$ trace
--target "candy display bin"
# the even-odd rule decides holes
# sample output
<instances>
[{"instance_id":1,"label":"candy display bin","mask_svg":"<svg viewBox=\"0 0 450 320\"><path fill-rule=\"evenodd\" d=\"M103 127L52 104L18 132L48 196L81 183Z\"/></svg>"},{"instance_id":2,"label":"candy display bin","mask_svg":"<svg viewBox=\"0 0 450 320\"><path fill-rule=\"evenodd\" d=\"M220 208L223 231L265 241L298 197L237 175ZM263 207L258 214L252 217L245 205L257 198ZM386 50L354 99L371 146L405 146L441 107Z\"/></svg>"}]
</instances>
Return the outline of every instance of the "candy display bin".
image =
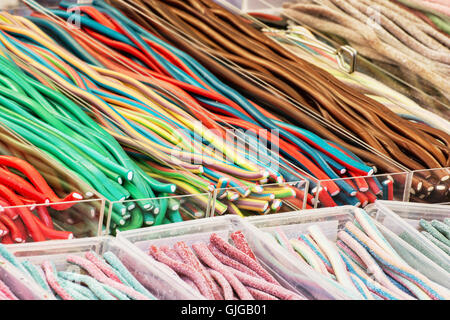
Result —
<instances>
[{"instance_id":1,"label":"candy display bin","mask_svg":"<svg viewBox=\"0 0 450 320\"><path fill-rule=\"evenodd\" d=\"M343 227L345 223L354 219L354 212L355 208L350 206L343 206L335 208L328 208L298 212L287 213L276 216L269 216L250 218L247 221L264 232L273 232L276 227L280 227L284 231L288 238L296 238L305 233L308 227L313 224L318 225L327 238L334 242L336 241L338 231ZM391 231L393 225L397 228L401 228L401 222L389 220L380 215L375 216L376 221L376 225L380 231L393 248L397 251L401 258L412 267L419 271L430 279L448 288L450 284L450 278L445 270L409 244L398 237L394 237L395 232ZM299 259L276 243L270 238L266 239L278 247L285 254L287 263L294 269L303 265L304 261Z\"/></svg>"},{"instance_id":2,"label":"candy display bin","mask_svg":"<svg viewBox=\"0 0 450 320\"><path fill-rule=\"evenodd\" d=\"M68 264L65 259L68 254L81 255L91 250L100 255L109 250L116 255L136 279L153 294L156 298L164 300L181 300L192 299L195 295L191 288L162 269L151 261L141 258L139 254L125 245L120 241L111 237L97 237L92 238L58 241L53 241L41 243L34 243L25 245L12 245L8 246L8 250L17 257L19 261L28 260L35 264L39 265L46 261L50 261L54 263L58 271L66 270L70 268L70 271L75 272L79 270L78 267Z\"/></svg>"},{"instance_id":3,"label":"candy display bin","mask_svg":"<svg viewBox=\"0 0 450 320\"><path fill-rule=\"evenodd\" d=\"M24 274L17 268L12 264L0 257L0 279L11 291L18 299L23 300L53 300L53 297L47 293L28 276Z\"/></svg>"},{"instance_id":4,"label":"candy display bin","mask_svg":"<svg viewBox=\"0 0 450 320\"><path fill-rule=\"evenodd\" d=\"M447 271L446 287L450 287L450 277L447 276L450 271L450 257L447 255L428 239L419 232L420 228L419 223L422 218L428 221L435 220L442 221L446 218L450 218L450 207L443 205L420 204L412 203L407 203L391 201L377 201L375 204L370 206L367 211L378 220L383 221L383 224L393 232L398 235L417 249L430 259Z\"/></svg>"},{"instance_id":5,"label":"candy display bin","mask_svg":"<svg viewBox=\"0 0 450 320\"><path fill-rule=\"evenodd\" d=\"M347 299L348 297L339 292L334 286L326 281L320 276L308 268L294 268L293 263L288 261L284 252L265 240L265 236L260 231L240 217L228 215L230 216L216 217L203 219L196 221L190 221L180 224L174 224L124 232L120 232L117 237L128 245L130 249L139 251L142 258L148 261L154 261L154 259L146 253L150 245L166 245L170 246L179 241L184 241L189 245L201 241L209 241L210 235L215 233L222 237L227 239L231 233L239 230L242 231L256 257L263 267L268 271L279 281L281 285L310 299Z\"/></svg>"}]
</instances>

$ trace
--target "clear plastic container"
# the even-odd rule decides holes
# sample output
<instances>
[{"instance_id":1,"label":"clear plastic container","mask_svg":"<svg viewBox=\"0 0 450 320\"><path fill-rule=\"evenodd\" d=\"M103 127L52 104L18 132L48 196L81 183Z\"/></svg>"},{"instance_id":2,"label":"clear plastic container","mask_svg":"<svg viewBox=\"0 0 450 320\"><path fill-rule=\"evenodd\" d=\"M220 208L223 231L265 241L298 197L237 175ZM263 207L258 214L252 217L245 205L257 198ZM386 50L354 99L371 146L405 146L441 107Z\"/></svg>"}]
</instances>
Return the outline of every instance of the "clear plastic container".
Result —
<instances>
[{"instance_id":1,"label":"clear plastic container","mask_svg":"<svg viewBox=\"0 0 450 320\"><path fill-rule=\"evenodd\" d=\"M281 249L272 245L260 231L253 226L247 223L245 219L240 218L236 216L223 216L221 217L208 218L195 221L191 221L180 224L176 224L154 227L132 231L122 232L117 235L118 238L127 243L132 248L138 248L141 254L146 260L150 261L155 260L146 253L150 245L166 245L170 246L179 241L184 241L189 245L198 242L209 242L210 234L215 233L224 238L228 239L231 233L239 230L243 232L250 246L261 265L275 277L279 281L281 285L310 299L348 299L349 297L343 294L321 276L310 269L294 267L294 264L286 259L286 255Z\"/></svg>"},{"instance_id":2,"label":"clear plastic container","mask_svg":"<svg viewBox=\"0 0 450 320\"><path fill-rule=\"evenodd\" d=\"M125 245L120 241L112 237L98 237L92 238L58 241L52 241L41 243L33 243L25 245L12 245L8 246L8 250L12 253L20 260L28 260L35 264L39 265L48 260L52 261L55 265L58 271L64 271L69 270L76 273L79 268L66 262L66 258L67 254L81 255L91 250L100 255L107 251L113 252L127 268L133 276L157 298L163 300L187 300L196 297L196 293L192 291L190 287L180 280L175 278L150 260L142 259L140 255L134 250Z\"/></svg>"},{"instance_id":3,"label":"clear plastic container","mask_svg":"<svg viewBox=\"0 0 450 320\"><path fill-rule=\"evenodd\" d=\"M275 216L270 216L250 218L247 221L263 231L270 232L276 227L281 227L289 238L298 237L306 231L309 225L314 224L318 225L326 236L332 241L336 242L338 230L343 227L346 222L354 219L354 207L348 206L341 206L343 207L330 208L288 213ZM450 288L450 280L449 273L416 249L406 242L398 237L396 233L392 231L401 228L401 224L397 221L388 218L384 215L375 215L376 225L386 239L397 252L404 261L430 279L447 288ZM296 257L295 259L286 259L290 263L294 264L293 269L298 265L300 260ZM282 248L283 251L286 256L293 257L293 254Z\"/></svg>"},{"instance_id":4,"label":"clear plastic container","mask_svg":"<svg viewBox=\"0 0 450 320\"><path fill-rule=\"evenodd\" d=\"M0 280L8 286L12 292L18 299L23 300L53 300L54 298L37 285L29 276L25 275L17 268L9 262L0 257Z\"/></svg>"},{"instance_id":5,"label":"clear plastic container","mask_svg":"<svg viewBox=\"0 0 450 320\"><path fill-rule=\"evenodd\" d=\"M419 222L422 218L428 221L435 220L442 221L446 218L450 218L450 207L443 205L419 204L388 201L378 201L368 209L368 212L378 220L382 220L384 225L390 230L404 239L430 259L450 273L450 256L447 255L428 239L419 232L420 228ZM450 279L448 279L448 285L450 285Z\"/></svg>"}]
</instances>

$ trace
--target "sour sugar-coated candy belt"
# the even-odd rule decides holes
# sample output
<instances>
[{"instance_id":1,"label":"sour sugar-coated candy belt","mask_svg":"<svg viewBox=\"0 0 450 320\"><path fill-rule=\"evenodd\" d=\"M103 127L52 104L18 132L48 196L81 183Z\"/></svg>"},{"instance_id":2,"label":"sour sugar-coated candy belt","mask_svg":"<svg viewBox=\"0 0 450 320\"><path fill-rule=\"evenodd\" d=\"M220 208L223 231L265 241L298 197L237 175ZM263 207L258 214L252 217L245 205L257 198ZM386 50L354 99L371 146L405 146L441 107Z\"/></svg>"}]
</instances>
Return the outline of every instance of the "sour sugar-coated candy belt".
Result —
<instances>
[{"instance_id":1,"label":"sour sugar-coated candy belt","mask_svg":"<svg viewBox=\"0 0 450 320\"><path fill-rule=\"evenodd\" d=\"M383 236L377 227L375 222L363 209L355 209L355 221L348 221L338 233L336 242L330 241L324 234L319 225L308 226L308 231L297 238L288 239L281 227L272 234L280 245L306 262L315 270L330 279L337 282L345 288L349 293L357 296L361 299L405 300L418 299L449 299L449 290L432 281L410 266L400 257L398 253ZM438 224L445 229L444 224Z\"/></svg>"},{"instance_id":2,"label":"sour sugar-coated candy belt","mask_svg":"<svg viewBox=\"0 0 450 320\"><path fill-rule=\"evenodd\" d=\"M150 245L149 254L156 260L164 264L179 276L195 290L209 300L304 300L302 296L283 287L258 261L248 244L242 232L238 231L231 234L234 246L216 234L211 234L209 243L203 242L198 242L189 246L183 241L178 242L171 247Z\"/></svg>"},{"instance_id":3,"label":"sour sugar-coated candy belt","mask_svg":"<svg viewBox=\"0 0 450 320\"><path fill-rule=\"evenodd\" d=\"M101 257L91 250L82 255L77 255L67 254L64 261L71 265L65 271L56 269L55 265L52 261L48 260L43 261L39 266L26 259L21 262L3 246L0 246L0 256L2 256L25 274L31 277L36 283L50 294L58 299L65 300L154 300L156 299L130 272L118 257L110 251L105 252ZM0 299L5 296L11 299L17 300L14 295L8 294L8 288L0 282ZM75 273L73 266L79 267L79 271Z\"/></svg>"}]
</instances>

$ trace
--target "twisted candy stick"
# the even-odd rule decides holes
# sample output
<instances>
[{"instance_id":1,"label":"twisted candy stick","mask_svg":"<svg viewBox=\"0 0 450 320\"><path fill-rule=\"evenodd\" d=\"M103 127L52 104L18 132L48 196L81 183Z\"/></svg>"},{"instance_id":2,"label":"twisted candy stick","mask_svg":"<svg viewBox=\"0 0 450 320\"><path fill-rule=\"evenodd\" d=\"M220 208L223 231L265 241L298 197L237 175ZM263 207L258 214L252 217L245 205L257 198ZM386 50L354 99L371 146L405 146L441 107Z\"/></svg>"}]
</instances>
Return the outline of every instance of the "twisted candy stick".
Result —
<instances>
[{"instance_id":1,"label":"twisted candy stick","mask_svg":"<svg viewBox=\"0 0 450 320\"><path fill-rule=\"evenodd\" d=\"M102 284L91 277L83 275L70 272L62 272L58 272L58 276L66 280L73 281L78 283L82 283L86 284L91 291L101 300L115 300L117 299L107 292Z\"/></svg>"},{"instance_id":2,"label":"twisted candy stick","mask_svg":"<svg viewBox=\"0 0 450 320\"><path fill-rule=\"evenodd\" d=\"M5 283L0 280L0 292L6 296L9 300L20 300L17 297L10 289Z\"/></svg>"},{"instance_id":3,"label":"twisted candy stick","mask_svg":"<svg viewBox=\"0 0 450 320\"><path fill-rule=\"evenodd\" d=\"M213 233L210 238L211 243L218 248L218 249L231 258L236 260L243 264L248 266L251 269L257 273L267 281L274 284L279 285L279 283L263 268L262 268L260 264L241 251L237 249L225 241L215 233Z\"/></svg>"}]
</instances>

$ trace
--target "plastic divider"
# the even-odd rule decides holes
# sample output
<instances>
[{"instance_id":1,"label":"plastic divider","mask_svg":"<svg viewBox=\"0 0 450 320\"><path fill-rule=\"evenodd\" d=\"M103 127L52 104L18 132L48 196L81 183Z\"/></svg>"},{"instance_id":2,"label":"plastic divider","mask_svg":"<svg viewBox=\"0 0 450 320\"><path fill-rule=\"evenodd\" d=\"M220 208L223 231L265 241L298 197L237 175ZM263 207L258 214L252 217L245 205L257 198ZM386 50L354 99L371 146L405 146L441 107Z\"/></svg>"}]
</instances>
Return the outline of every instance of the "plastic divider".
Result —
<instances>
[{"instance_id":1,"label":"plastic divider","mask_svg":"<svg viewBox=\"0 0 450 320\"><path fill-rule=\"evenodd\" d=\"M100 255L107 251L113 252L127 268L133 276L157 298L163 300L187 300L197 296L190 287L180 280L175 278L150 260L142 259L136 251L125 245L117 239L110 237L96 237L96 238L56 241L41 243L33 243L26 246L20 245L12 245L8 246L8 250L20 260L28 260L35 264L39 265L46 261L50 261L55 264L57 271L66 271L69 267L71 272L82 272L79 268L66 262L66 258L67 254L82 255L86 252L93 251Z\"/></svg>"},{"instance_id":2,"label":"plastic divider","mask_svg":"<svg viewBox=\"0 0 450 320\"><path fill-rule=\"evenodd\" d=\"M341 292L324 278L309 268L300 268L288 260L293 259L286 255L279 247L273 246L259 230L240 217L231 215L219 217L203 219L196 221L189 221L182 224L175 224L125 232L121 232L117 235L118 239L125 242L132 248L138 249L142 257L147 260L155 260L146 252L150 245L171 245L178 241L185 241L188 245L201 241L208 241L211 234L216 233L220 236L227 239L231 233L240 230L244 235L256 257L263 267L268 271L285 287L304 296L309 299L348 299L348 297Z\"/></svg>"}]
</instances>

